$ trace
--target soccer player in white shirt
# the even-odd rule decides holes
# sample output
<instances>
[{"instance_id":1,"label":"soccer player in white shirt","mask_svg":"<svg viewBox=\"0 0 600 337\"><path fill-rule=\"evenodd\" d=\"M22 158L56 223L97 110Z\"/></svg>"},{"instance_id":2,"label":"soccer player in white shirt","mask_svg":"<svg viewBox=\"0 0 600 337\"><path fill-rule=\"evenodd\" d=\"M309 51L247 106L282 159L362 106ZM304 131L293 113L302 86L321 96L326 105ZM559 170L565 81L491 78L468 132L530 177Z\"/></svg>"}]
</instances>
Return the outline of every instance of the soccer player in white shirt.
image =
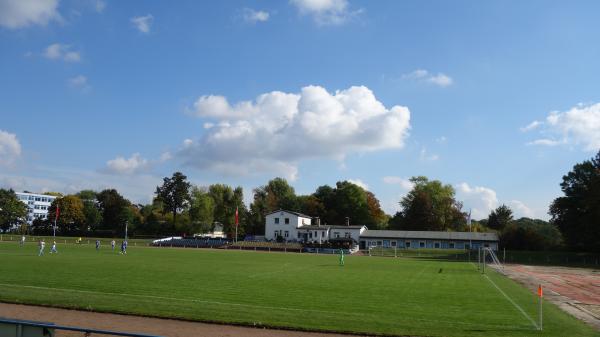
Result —
<instances>
[{"instance_id":1,"label":"soccer player in white shirt","mask_svg":"<svg viewBox=\"0 0 600 337\"><path fill-rule=\"evenodd\" d=\"M38 256L40 256L44 255L45 243L43 239L39 241L39 252Z\"/></svg>"}]
</instances>

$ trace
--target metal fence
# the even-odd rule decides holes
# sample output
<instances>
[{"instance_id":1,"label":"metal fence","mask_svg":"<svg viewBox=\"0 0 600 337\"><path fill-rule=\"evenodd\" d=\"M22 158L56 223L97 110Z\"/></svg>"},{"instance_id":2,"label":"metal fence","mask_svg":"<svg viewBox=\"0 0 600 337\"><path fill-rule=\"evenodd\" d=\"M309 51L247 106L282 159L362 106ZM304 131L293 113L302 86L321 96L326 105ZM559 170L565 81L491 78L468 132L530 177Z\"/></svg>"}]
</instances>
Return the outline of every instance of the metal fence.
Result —
<instances>
[{"instance_id":1,"label":"metal fence","mask_svg":"<svg viewBox=\"0 0 600 337\"><path fill-rule=\"evenodd\" d=\"M92 334L115 336L144 337L161 337L163 336L134 333L122 332L87 328L66 326L49 323L38 322L0 318L0 336L5 337L54 337L56 329L57 330L80 332L85 336L92 336Z\"/></svg>"}]
</instances>

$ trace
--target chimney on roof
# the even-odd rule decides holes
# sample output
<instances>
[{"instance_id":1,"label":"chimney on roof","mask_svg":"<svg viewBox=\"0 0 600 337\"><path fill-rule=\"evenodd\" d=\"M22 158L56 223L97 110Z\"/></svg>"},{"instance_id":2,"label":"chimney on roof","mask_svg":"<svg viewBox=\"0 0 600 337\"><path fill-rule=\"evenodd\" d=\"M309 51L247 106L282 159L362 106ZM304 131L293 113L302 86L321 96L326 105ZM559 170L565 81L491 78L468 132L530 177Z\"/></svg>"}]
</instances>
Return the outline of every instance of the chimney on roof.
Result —
<instances>
[{"instance_id":1,"label":"chimney on roof","mask_svg":"<svg viewBox=\"0 0 600 337\"><path fill-rule=\"evenodd\" d=\"M346 226L350 226L350 221L349 217L345 217L346 222Z\"/></svg>"},{"instance_id":2,"label":"chimney on roof","mask_svg":"<svg viewBox=\"0 0 600 337\"><path fill-rule=\"evenodd\" d=\"M316 217L317 226L321 227L320 226L320 217Z\"/></svg>"}]
</instances>

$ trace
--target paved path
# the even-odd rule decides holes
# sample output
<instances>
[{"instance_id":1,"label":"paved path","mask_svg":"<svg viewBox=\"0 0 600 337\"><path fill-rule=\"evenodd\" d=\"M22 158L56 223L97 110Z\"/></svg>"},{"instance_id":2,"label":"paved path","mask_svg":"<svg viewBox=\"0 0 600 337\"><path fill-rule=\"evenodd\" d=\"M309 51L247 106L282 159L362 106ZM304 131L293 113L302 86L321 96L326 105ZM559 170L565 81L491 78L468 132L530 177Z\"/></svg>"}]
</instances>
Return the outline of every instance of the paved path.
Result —
<instances>
[{"instance_id":1,"label":"paved path","mask_svg":"<svg viewBox=\"0 0 600 337\"><path fill-rule=\"evenodd\" d=\"M536 266L531 266L512 264L506 264L505 269L507 276L524 285L535 293L539 284L543 285L545 298L559 306L560 308L600 330L600 270L579 268Z\"/></svg>"}]
</instances>

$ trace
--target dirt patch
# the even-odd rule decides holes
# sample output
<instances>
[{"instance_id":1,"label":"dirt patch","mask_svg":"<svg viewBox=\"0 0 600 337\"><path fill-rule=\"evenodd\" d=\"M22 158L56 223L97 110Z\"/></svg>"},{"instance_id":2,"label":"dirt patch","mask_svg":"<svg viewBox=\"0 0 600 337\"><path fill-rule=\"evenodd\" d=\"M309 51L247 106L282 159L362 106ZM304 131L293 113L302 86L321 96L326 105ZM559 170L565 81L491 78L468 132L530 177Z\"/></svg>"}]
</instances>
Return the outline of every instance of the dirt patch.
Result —
<instances>
[{"instance_id":1,"label":"dirt patch","mask_svg":"<svg viewBox=\"0 0 600 337\"><path fill-rule=\"evenodd\" d=\"M0 303L0 317L15 319L48 322L60 325L119 331L126 332L158 335L166 337L189 337L193 336L212 337L236 337L240 336L249 337L348 337L348 335L268 329L202 323L125 315L100 313L25 305ZM56 337L81 337L82 333L68 332L62 331L57 333Z\"/></svg>"},{"instance_id":2,"label":"dirt patch","mask_svg":"<svg viewBox=\"0 0 600 337\"><path fill-rule=\"evenodd\" d=\"M582 320L600 330L600 270L591 269L559 267L535 266L517 265L505 265L505 274L528 288L535 293L540 283L544 289L544 297L565 311Z\"/></svg>"}]
</instances>

